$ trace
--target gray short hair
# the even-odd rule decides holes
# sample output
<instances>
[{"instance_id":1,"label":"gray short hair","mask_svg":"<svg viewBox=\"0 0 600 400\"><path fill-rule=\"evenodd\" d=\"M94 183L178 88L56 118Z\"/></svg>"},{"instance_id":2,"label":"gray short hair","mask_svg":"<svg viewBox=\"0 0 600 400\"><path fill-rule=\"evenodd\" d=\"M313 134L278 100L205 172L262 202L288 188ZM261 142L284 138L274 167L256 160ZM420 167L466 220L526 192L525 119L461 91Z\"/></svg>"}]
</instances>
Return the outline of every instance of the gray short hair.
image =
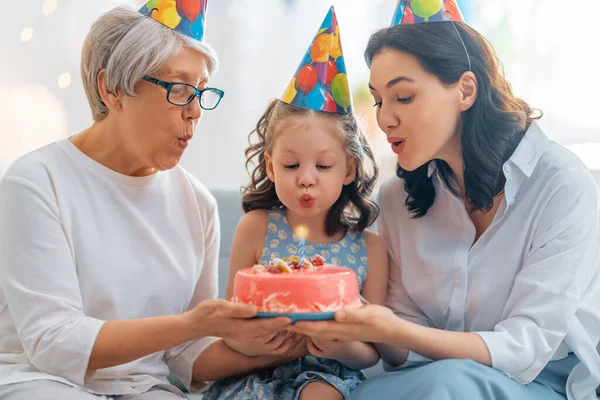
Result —
<instances>
[{"instance_id":1,"label":"gray short hair","mask_svg":"<svg viewBox=\"0 0 600 400\"><path fill-rule=\"evenodd\" d=\"M215 73L218 68L218 61L216 53L209 45L179 33L136 11L123 7L117 7L103 15L94 23L84 42L82 51L81 70L83 85L91 108L93 119L98 122L107 116L109 110L98 93L97 76L102 69L106 69L106 83L110 93L122 93L130 97L135 97L134 87L143 77L160 71L172 56L176 55L184 46L198 51L206 57L209 75Z\"/></svg>"}]
</instances>

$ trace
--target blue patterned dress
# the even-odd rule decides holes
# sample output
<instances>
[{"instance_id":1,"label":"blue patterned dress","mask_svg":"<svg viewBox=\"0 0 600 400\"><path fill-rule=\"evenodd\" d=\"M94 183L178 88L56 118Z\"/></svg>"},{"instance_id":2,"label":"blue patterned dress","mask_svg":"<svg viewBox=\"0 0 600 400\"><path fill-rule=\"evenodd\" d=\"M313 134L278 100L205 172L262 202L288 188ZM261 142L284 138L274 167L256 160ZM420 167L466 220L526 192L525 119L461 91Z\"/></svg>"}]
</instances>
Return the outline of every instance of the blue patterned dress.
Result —
<instances>
[{"instance_id":1,"label":"blue patterned dress","mask_svg":"<svg viewBox=\"0 0 600 400\"><path fill-rule=\"evenodd\" d=\"M316 357L310 354L295 361L243 377L230 378L213 383L204 394L205 400L244 399L273 400L271 399L293 400L297 399L302 388L313 380L323 380L336 387L346 399L350 394L365 377L363 373L347 368L338 361ZM309 257L318 254L322 256L327 263L346 266L354 270L357 276L360 289L366 277L368 268L366 243L363 232L359 233L349 233L340 241L329 244L316 244L306 243L305 255ZM287 221L285 209L270 209L268 213L268 227L260 262L266 265L274 257L284 258L289 255L296 255L298 250L298 241Z\"/></svg>"}]
</instances>

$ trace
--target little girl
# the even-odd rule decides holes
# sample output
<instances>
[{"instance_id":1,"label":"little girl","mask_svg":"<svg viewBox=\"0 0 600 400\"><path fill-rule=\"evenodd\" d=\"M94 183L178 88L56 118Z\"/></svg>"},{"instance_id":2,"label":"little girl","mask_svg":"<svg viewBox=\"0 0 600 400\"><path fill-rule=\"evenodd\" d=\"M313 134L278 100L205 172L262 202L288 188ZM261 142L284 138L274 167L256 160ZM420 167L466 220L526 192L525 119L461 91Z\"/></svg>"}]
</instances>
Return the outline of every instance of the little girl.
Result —
<instances>
[{"instance_id":1,"label":"little girl","mask_svg":"<svg viewBox=\"0 0 600 400\"><path fill-rule=\"evenodd\" d=\"M247 166L256 161L250 183L244 190L242 201L245 213L238 226L232 247L227 298L231 298L236 271L258 263L267 264L272 259L297 254L299 240L294 233L302 225L307 231L305 256L321 255L328 263L347 266L356 272L363 297L370 303L384 304L387 289L388 265L386 247L378 236L365 230L378 216L378 208L369 198L378 174L372 150L352 111L350 95L346 81L345 93L335 93L333 106L324 105L331 93L327 91L321 104L315 103L311 92L289 95L290 87L282 100L274 100L260 119L254 132L259 139L246 150ZM226 341L235 350L249 356L269 354L273 356L274 367L243 378L233 378L214 383L205 394L206 399L344 399L365 377L359 370L374 365L380 358L372 344L359 342L324 341L285 332L271 337L259 337L249 342ZM329 34L339 49L339 32L335 12L331 9L315 40L324 33ZM337 67L334 72L346 79ZM324 79L324 88L329 89L328 82ZM299 71L312 62L300 65ZM298 83L299 75L291 82Z\"/></svg>"}]
</instances>

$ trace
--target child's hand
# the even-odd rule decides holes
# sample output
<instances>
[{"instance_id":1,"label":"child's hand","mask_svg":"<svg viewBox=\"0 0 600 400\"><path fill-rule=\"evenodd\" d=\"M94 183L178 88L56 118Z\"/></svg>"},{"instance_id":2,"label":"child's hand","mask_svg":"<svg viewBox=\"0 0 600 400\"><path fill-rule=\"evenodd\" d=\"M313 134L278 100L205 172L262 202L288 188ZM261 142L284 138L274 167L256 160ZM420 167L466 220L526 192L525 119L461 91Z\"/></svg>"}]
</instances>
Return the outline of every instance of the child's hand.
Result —
<instances>
[{"instance_id":1,"label":"child's hand","mask_svg":"<svg viewBox=\"0 0 600 400\"><path fill-rule=\"evenodd\" d=\"M253 339L241 341L229 339L225 339L225 341L229 347L247 356L270 355L283 355L285 354L295 347L301 335L290 333L286 331L282 331L275 334L259 336Z\"/></svg>"},{"instance_id":2,"label":"child's hand","mask_svg":"<svg viewBox=\"0 0 600 400\"><path fill-rule=\"evenodd\" d=\"M334 339L330 340L313 337L306 337L306 345L309 352L313 355L317 357L331 359L338 359L344 357L349 351L352 344L351 342L345 342Z\"/></svg>"},{"instance_id":3,"label":"child's hand","mask_svg":"<svg viewBox=\"0 0 600 400\"><path fill-rule=\"evenodd\" d=\"M306 344L305 337L302 335L297 334L289 333L291 339L293 339L293 343L288 350L278 355L267 355L271 362L269 365L274 366L288 363L303 357L309 354Z\"/></svg>"}]
</instances>

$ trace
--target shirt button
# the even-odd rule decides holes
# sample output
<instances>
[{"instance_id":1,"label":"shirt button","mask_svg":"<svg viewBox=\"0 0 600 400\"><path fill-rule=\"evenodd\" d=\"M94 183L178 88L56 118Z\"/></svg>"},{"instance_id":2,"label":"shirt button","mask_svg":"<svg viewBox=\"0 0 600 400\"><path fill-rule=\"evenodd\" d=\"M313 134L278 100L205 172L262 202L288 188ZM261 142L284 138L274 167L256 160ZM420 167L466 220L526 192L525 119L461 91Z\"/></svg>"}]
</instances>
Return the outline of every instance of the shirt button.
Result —
<instances>
[{"instance_id":1,"label":"shirt button","mask_svg":"<svg viewBox=\"0 0 600 400\"><path fill-rule=\"evenodd\" d=\"M509 164L505 164L503 168L503 169L506 174L510 174L511 173L511 169L512 169L510 165Z\"/></svg>"}]
</instances>

